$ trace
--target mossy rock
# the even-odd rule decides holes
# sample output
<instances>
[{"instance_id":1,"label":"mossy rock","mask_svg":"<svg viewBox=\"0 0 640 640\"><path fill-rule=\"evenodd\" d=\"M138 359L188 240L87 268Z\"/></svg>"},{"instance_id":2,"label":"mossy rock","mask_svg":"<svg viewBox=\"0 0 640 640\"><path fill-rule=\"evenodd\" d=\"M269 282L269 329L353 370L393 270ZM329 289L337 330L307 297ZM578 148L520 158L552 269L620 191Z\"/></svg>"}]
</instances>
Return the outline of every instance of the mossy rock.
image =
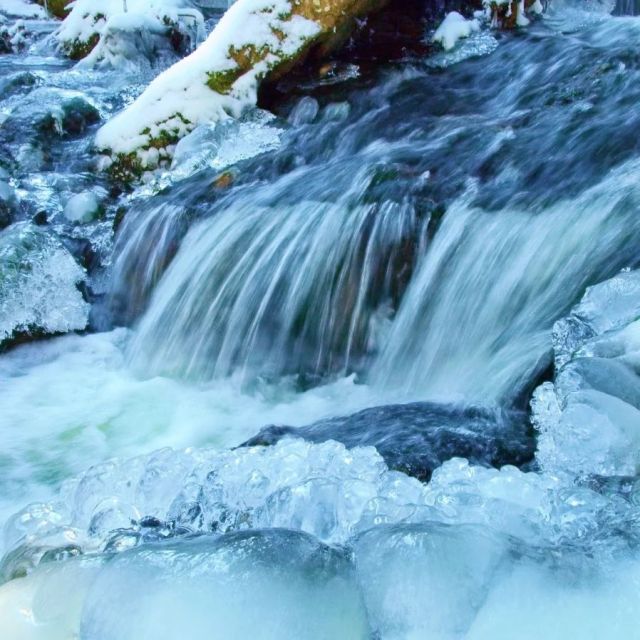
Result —
<instances>
[{"instance_id":1,"label":"mossy rock","mask_svg":"<svg viewBox=\"0 0 640 640\"><path fill-rule=\"evenodd\" d=\"M218 59L222 53L229 64L213 64L205 77L206 86L218 95L231 97L228 103L223 103L222 110L235 117L234 89L237 82L252 70L256 71L254 78L257 83L276 81L304 62L309 56L322 58L343 44L353 31L358 19L383 8L390 0L308 0L290 0L285 14L273 5L266 5L262 12L266 28L271 30L272 37L242 45L231 46L225 51L218 52L214 58ZM138 135L146 136L147 140L141 144L136 151L114 148L106 141L99 141L99 151L110 158L108 173L119 181L138 178L146 168L151 168L147 151L157 149L159 153L156 157L161 163L170 159L170 148L200 123L189 121L177 110L160 121L143 123ZM293 36L290 43L287 31L289 22L299 17L312 22L317 26L317 32L310 31L306 37ZM247 2L247 13L252 14L251 3ZM242 4L246 0L239 0L230 11ZM136 121L145 120L145 114L140 114ZM215 29L211 37L217 37Z\"/></svg>"},{"instance_id":2,"label":"mossy rock","mask_svg":"<svg viewBox=\"0 0 640 640\"><path fill-rule=\"evenodd\" d=\"M95 47L99 41L99 35L95 32L89 39L85 41L78 39L76 39L70 42L64 42L63 49L67 56L72 60L80 60L86 57Z\"/></svg>"},{"instance_id":3,"label":"mossy rock","mask_svg":"<svg viewBox=\"0 0 640 640\"><path fill-rule=\"evenodd\" d=\"M72 0L47 0L46 5L48 9L49 13L58 18L62 19L66 17L70 11L69 6ZM45 0L36 0L37 4L45 7Z\"/></svg>"},{"instance_id":4,"label":"mossy rock","mask_svg":"<svg viewBox=\"0 0 640 640\"><path fill-rule=\"evenodd\" d=\"M144 169L139 157L135 152L124 154L118 154L107 169L106 172L110 180L116 183L123 184L127 184L139 180L144 172Z\"/></svg>"}]
</instances>

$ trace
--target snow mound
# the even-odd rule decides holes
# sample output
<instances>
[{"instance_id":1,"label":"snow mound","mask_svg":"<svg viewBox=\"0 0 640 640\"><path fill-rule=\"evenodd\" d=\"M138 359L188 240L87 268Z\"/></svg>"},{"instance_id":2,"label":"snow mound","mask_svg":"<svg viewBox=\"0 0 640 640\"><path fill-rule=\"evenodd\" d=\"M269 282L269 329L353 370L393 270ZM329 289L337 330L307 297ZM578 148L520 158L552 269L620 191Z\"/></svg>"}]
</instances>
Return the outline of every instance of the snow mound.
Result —
<instances>
[{"instance_id":1,"label":"snow mound","mask_svg":"<svg viewBox=\"0 0 640 640\"><path fill-rule=\"evenodd\" d=\"M447 14L445 18L434 34L433 41L441 44L446 51L453 49L458 41L463 38L467 38L473 33L479 31L480 25L476 19L468 20L459 13L454 11Z\"/></svg>"},{"instance_id":2,"label":"snow mound","mask_svg":"<svg viewBox=\"0 0 640 640\"><path fill-rule=\"evenodd\" d=\"M125 37L123 44L117 44L119 37L123 34L139 33L142 39L148 40L159 34L167 38L171 37L173 31L181 32L181 26L186 20L197 31L202 29L203 19L201 13L193 8L188 0L102 0L75 0L71 11L54 35L62 51L73 59L84 59L100 42L103 36L108 36L108 42L102 46L91 62L96 63L108 60L110 55L116 59L126 55L131 46Z\"/></svg>"},{"instance_id":3,"label":"snow mound","mask_svg":"<svg viewBox=\"0 0 640 640\"><path fill-rule=\"evenodd\" d=\"M12 17L31 18L46 18L46 13L43 7L26 0L2 0L0 7L0 14L5 14Z\"/></svg>"}]
</instances>

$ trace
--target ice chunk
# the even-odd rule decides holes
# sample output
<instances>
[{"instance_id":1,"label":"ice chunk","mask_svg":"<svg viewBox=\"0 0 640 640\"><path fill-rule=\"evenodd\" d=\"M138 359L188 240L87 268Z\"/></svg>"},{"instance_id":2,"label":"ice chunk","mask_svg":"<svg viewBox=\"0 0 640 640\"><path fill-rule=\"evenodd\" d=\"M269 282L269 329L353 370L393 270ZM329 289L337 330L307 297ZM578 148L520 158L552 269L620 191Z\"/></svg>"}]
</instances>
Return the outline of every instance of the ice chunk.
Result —
<instances>
[{"instance_id":1,"label":"ice chunk","mask_svg":"<svg viewBox=\"0 0 640 640\"><path fill-rule=\"evenodd\" d=\"M19 333L34 333L51 334L83 329L87 326L89 308L77 286L85 280L85 272L74 260L70 254L54 236L29 223L17 223L0 232L0 343Z\"/></svg>"},{"instance_id":2,"label":"ice chunk","mask_svg":"<svg viewBox=\"0 0 640 640\"><path fill-rule=\"evenodd\" d=\"M601 357L578 357L568 363L558 374L556 378L556 387L562 402L566 403L567 397L577 391L591 389L598 390L609 395L616 397L640 410L640 379L631 368L619 361Z\"/></svg>"},{"instance_id":3,"label":"ice chunk","mask_svg":"<svg viewBox=\"0 0 640 640\"><path fill-rule=\"evenodd\" d=\"M71 222L78 223L86 223L94 220L100 215L101 205L99 200L95 193L91 191L85 191L71 197L67 202L64 211L65 218Z\"/></svg>"},{"instance_id":4,"label":"ice chunk","mask_svg":"<svg viewBox=\"0 0 640 640\"><path fill-rule=\"evenodd\" d=\"M571 392L557 422L544 422L536 418L535 423L540 432L537 459L545 471L563 469L578 474L592 473L603 475L635 475L640 469L640 411L620 399L595 390Z\"/></svg>"},{"instance_id":5,"label":"ice chunk","mask_svg":"<svg viewBox=\"0 0 640 640\"><path fill-rule=\"evenodd\" d=\"M582 300L573 310L568 318L560 320L554 328L554 348L556 352L556 367L562 366L576 350L590 338L615 329L621 328L640 317L640 271L626 271L600 284L588 288Z\"/></svg>"},{"instance_id":6,"label":"ice chunk","mask_svg":"<svg viewBox=\"0 0 640 640\"><path fill-rule=\"evenodd\" d=\"M310 536L297 532L274 530L244 532L215 538L206 537L123 553L106 563L106 557L45 564L29 577L14 580L0 587L0 637L15 640L66 640L77 637L95 640L126 640L144 637L202 640L219 637L277 640L285 638L364 640L371 637L366 614L348 554L326 546Z\"/></svg>"},{"instance_id":7,"label":"ice chunk","mask_svg":"<svg viewBox=\"0 0 640 640\"><path fill-rule=\"evenodd\" d=\"M49 564L45 565L31 576L10 581L0 587L0 637L9 640L66 640L79 637L81 611L90 586L97 575L102 559L91 559Z\"/></svg>"},{"instance_id":8,"label":"ice chunk","mask_svg":"<svg viewBox=\"0 0 640 640\"><path fill-rule=\"evenodd\" d=\"M171 168L177 178L184 178L204 168L212 168L220 170L279 147L283 130L274 125L275 116L264 111L256 110L238 120L226 120L212 124L202 124L181 140L176 146ZM155 161L151 158L150 165Z\"/></svg>"},{"instance_id":9,"label":"ice chunk","mask_svg":"<svg viewBox=\"0 0 640 640\"><path fill-rule=\"evenodd\" d=\"M555 384L546 383L536 390L532 399L533 422L539 432L537 460L546 471L564 470L576 474L635 475L640 467L640 383L639 377L640 327L640 271L621 272L613 278L590 288L568 317L557 322L554 328L554 344L557 371Z\"/></svg>"},{"instance_id":10,"label":"ice chunk","mask_svg":"<svg viewBox=\"0 0 640 640\"><path fill-rule=\"evenodd\" d=\"M243 532L215 538L203 538L123 553L103 568L91 590L82 614L81 637L93 640L130 640L148 638L207 640L211 638L252 638L258 640L281 640L285 638L303 638L307 640L363 640L371 638L366 614L347 555L323 545L310 536L292 531L273 530Z\"/></svg>"},{"instance_id":11,"label":"ice chunk","mask_svg":"<svg viewBox=\"0 0 640 640\"><path fill-rule=\"evenodd\" d=\"M435 524L376 528L360 536L355 543L355 555L358 574L373 627L380 637L391 640L427 638L451 639L464 637L489 590L494 572L506 550L504 543L497 537L488 536L486 532L477 527L453 527Z\"/></svg>"}]
</instances>

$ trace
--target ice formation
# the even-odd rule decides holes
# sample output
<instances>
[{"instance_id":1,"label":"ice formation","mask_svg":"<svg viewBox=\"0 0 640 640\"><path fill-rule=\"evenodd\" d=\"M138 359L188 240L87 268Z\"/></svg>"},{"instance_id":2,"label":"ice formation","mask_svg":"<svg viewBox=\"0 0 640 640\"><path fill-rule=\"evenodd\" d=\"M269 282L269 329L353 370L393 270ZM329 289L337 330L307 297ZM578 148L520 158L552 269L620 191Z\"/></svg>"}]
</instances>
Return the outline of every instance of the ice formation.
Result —
<instances>
[{"instance_id":1,"label":"ice formation","mask_svg":"<svg viewBox=\"0 0 640 640\"><path fill-rule=\"evenodd\" d=\"M640 271L629 271L588 289L582 300L567 318L558 321L554 327L554 344L556 373L555 382L543 384L536 392L533 399L534 421L540 432L537 457L544 470L565 470L576 474L635 475L640 467L640 361Z\"/></svg>"},{"instance_id":2,"label":"ice formation","mask_svg":"<svg viewBox=\"0 0 640 640\"><path fill-rule=\"evenodd\" d=\"M51 235L28 223L17 223L0 232L0 343L21 333L51 334L85 329L88 319L89 305L85 302L77 285L85 281L85 273L62 244Z\"/></svg>"}]
</instances>

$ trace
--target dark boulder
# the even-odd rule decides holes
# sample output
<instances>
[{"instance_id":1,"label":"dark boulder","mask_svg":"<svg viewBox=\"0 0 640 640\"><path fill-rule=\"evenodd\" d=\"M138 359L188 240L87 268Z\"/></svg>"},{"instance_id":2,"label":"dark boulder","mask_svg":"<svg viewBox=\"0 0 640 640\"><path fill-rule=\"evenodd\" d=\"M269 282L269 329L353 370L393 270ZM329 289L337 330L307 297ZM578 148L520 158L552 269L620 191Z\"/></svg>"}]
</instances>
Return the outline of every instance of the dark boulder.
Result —
<instances>
[{"instance_id":1,"label":"dark boulder","mask_svg":"<svg viewBox=\"0 0 640 640\"><path fill-rule=\"evenodd\" d=\"M350 448L358 446L374 446L390 467L426 481L434 470L447 460L456 457L466 458L472 463L500 468L505 465L528 466L534 459L535 441L525 412L470 406L445 405L427 402L417 403L390 405L366 409L350 416L325 419L310 425L297 428L288 426L268 426L241 446L271 445L286 437L298 437L314 443L335 440Z\"/></svg>"}]
</instances>

